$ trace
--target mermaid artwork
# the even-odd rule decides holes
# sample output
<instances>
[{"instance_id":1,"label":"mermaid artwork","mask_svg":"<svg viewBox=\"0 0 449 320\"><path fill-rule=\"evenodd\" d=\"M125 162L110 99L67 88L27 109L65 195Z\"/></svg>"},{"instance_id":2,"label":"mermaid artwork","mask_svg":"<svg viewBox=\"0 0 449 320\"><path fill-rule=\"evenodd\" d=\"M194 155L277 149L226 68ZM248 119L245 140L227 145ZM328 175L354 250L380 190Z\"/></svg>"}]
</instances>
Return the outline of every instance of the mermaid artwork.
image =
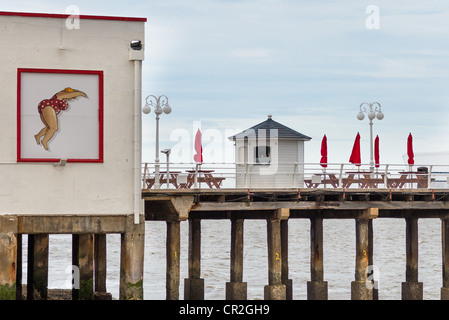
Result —
<instances>
[{"instance_id":1,"label":"mermaid artwork","mask_svg":"<svg viewBox=\"0 0 449 320\"><path fill-rule=\"evenodd\" d=\"M43 148L48 151L48 147L47 143L53 136L58 129L58 121L57 116L61 110L66 110L68 107L68 101L76 98L80 96L87 98L87 95L83 92L69 87L57 93L50 99L46 99L41 101L38 106L38 111L40 115L41 120L45 126L39 133L34 136L38 145L42 143ZM41 142L42 136L43 138Z\"/></svg>"}]
</instances>

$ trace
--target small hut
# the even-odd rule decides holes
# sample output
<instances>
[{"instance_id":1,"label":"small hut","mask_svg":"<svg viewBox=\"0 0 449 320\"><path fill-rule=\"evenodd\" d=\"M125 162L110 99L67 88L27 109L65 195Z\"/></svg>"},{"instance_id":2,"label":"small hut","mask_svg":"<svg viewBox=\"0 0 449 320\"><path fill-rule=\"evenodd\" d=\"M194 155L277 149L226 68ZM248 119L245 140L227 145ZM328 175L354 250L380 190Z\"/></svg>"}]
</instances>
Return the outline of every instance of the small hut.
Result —
<instances>
[{"instance_id":1,"label":"small hut","mask_svg":"<svg viewBox=\"0 0 449 320\"><path fill-rule=\"evenodd\" d=\"M291 188L302 187L304 182L304 142L310 140L311 138L273 120L270 114L266 120L229 138L235 142L236 182L236 188Z\"/></svg>"}]
</instances>

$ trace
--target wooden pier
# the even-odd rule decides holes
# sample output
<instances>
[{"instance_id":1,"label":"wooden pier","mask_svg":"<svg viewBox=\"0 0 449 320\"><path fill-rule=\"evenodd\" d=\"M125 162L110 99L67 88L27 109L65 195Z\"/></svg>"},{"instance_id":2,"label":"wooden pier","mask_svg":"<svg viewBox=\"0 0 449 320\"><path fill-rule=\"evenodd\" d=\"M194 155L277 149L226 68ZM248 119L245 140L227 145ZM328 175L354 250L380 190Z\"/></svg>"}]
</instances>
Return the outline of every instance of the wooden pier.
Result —
<instances>
[{"instance_id":1,"label":"wooden pier","mask_svg":"<svg viewBox=\"0 0 449 320\"><path fill-rule=\"evenodd\" d=\"M355 241L356 245L354 279L351 283L351 300L371 300L379 298L374 276L369 266L374 266L373 255L375 248L373 241L373 219L386 218L403 218L406 222L406 253L405 280L402 284L402 300L423 300L423 284L418 277L418 219L431 218L440 218L442 222L443 285L441 289L441 299L449 300L449 190L413 189L378 189L374 190L360 189L274 189L270 190L256 189L252 190L246 189L161 189L157 190L143 190L143 197L145 201L145 220L167 221L167 272L166 299L179 299L180 267L180 223L188 220L189 228L188 265L188 278L184 280L184 299L204 299L204 279L200 279L201 271L201 219L229 219L231 224L230 278L226 285L225 299L247 299L247 285L243 280L243 232L245 219L264 219L267 223L268 281L264 289L264 299L292 299L294 285L289 277L288 252L288 220L293 219L310 219L310 279L307 283L307 297L311 300L322 300L328 298L328 283L324 279L323 240L323 219L355 219Z\"/></svg>"},{"instance_id":2,"label":"wooden pier","mask_svg":"<svg viewBox=\"0 0 449 320\"><path fill-rule=\"evenodd\" d=\"M378 298L374 274L369 267L374 265L373 252L378 244L373 243L373 220L381 218L403 218L406 223L406 264L404 268L405 280L402 284L402 300L423 300L423 285L418 276L418 219L439 218L442 222L442 276L441 299L449 300L449 191L425 189L274 189L270 190L254 189L163 189L153 190L143 189L142 194L145 206L140 223L136 224L133 215L0 215L0 299L22 299L22 235L28 235L28 256L27 299L46 299L48 295L48 234L72 234L72 263L79 271L80 287L73 290L72 299L111 299L106 290L106 234L121 234L120 273L120 299L143 299L143 271L145 232L144 221L165 221L167 226L166 253L166 299L204 300L204 281L201 277L201 222L205 219L225 219L230 221L230 276L223 299L242 300L247 299L247 283L243 282L244 269L243 258L245 219L261 219L266 221L268 280L264 288L264 299L292 299L295 285L289 275L288 244L293 240L288 238L288 222L292 219L310 219L310 279L307 283L307 297L311 300L328 299L328 283L324 277L323 226L324 219L353 219L355 223L355 261L354 280L347 286L351 288L351 300L370 300ZM184 279L184 294L180 296L180 256L188 254L188 278ZM180 224L189 223L188 253L181 252Z\"/></svg>"}]
</instances>

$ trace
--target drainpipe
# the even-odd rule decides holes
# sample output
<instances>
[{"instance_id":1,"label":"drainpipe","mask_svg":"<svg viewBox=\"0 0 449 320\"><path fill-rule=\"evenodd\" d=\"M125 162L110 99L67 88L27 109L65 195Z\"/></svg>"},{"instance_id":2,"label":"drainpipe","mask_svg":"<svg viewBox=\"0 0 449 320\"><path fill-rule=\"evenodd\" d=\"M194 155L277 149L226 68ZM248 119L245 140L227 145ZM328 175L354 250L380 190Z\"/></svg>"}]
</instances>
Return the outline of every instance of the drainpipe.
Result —
<instances>
[{"instance_id":1,"label":"drainpipe","mask_svg":"<svg viewBox=\"0 0 449 320\"><path fill-rule=\"evenodd\" d=\"M134 224L139 224L140 214L142 211L141 186L141 168L142 150L141 152L142 145L141 141L142 129L141 106L142 102L142 98L141 94L142 90L142 61L144 58L144 51L141 42L137 40L133 40L130 45L129 54L129 60L134 62L134 140L134 184L134 192L133 196L134 204Z\"/></svg>"}]
</instances>

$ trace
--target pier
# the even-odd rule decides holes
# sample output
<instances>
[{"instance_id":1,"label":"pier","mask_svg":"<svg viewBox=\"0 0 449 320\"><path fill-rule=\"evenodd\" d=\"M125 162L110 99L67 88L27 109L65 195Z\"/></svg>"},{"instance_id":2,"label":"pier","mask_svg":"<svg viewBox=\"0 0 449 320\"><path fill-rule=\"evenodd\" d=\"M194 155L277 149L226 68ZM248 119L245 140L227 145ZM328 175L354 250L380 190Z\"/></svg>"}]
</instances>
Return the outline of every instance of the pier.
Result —
<instances>
[{"instance_id":1,"label":"pier","mask_svg":"<svg viewBox=\"0 0 449 320\"><path fill-rule=\"evenodd\" d=\"M232 188L210 183L211 175L204 180L196 170L189 188L176 184L176 176L162 183L160 189L147 188L147 179L154 179L148 172L148 167L145 163L142 168L142 195L144 210L137 224L133 215L0 215L0 273L0 299L22 299L22 292L22 246L22 237L28 236L27 290L27 299L48 299L48 234L72 234L72 262L74 270L74 283L77 278L80 285L72 290L72 299L111 299L111 295L106 291L106 235L111 234L121 234L120 264L120 299L143 299L143 268L145 237L145 224L163 220L167 226L166 241L166 299L204 300L205 279L201 275L201 225L203 220L229 220L230 227L229 279L226 283L223 299L238 300L247 300L247 283L243 281L245 271L243 260L245 221L249 219L266 220L266 248L267 252L268 280L263 289L265 299L276 300L292 300L295 284L289 276L289 270L296 267L289 264L289 243L295 240L288 237L289 220L294 219L309 219L310 225L310 278L307 282L307 300L328 300L328 282L325 277L325 269L323 245L323 220L328 219L354 219L355 262L354 277L349 286L352 300L376 300L379 295L375 281L373 254L380 243L373 243L374 234L373 219L401 218L406 222L406 266L397 266L404 269L404 280L401 285L402 300L423 300L423 285L418 276L418 219L440 218L442 229L442 252L433 253L442 256L442 276L441 299L449 300L449 188L434 188L435 177L426 172L426 181L432 182L423 187L423 180L407 181L408 185L395 184L396 188L383 188L381 184L385 178L375 184L366 181L371 177L365 173L363 189L358 181L348 188L322 180L320 184L315 180L314 187L274 188ZM183 223L188 224L188 252L181 251L180 228ZM180 279L181 255L188 256L188 278ZM232 179L216 170L213 174L224 181ZM184 281L184 292L180 292L180 282ZM337 180L343 181L347 178L337 176ZM305 174L305 181L309 180L310 175Z\"/></svg>"},{"instance_id":2,"label":"pier","mask_svg":"<svg viewBox=\"0 0 449 320\"><path fill-rule=\"evenodd\" d=\"M325 267L323 260L323 219L353 219L355 223L356 260L353 281L348 285L351 289L351 300L371 300L377 298L376 284L372 282L375 277L368 267L373 265L373 251L376 245L373 241L373 219L388 218L403 218L406 222L406 253L405 280L402 284L402 300L423 300L423 285L418 278L418 219L433 218L441 219L444 232L442 236L443 252L443 285L441 289L441 299L448 299L448 256L449 236L447 231L449 215L449 192L445 190L429 190L425 189L403 190L378 189L374 192L366 189L336 190L328 189L240 190L236 189L184 190L143 190L145 202L145 220L167 221L167 299L179 299L179 246L180 240L179 225L184 222L189 224L189 244L188 248L189 276L185 281L184 299L200 299L204 297L204 279L200 279L201 257L201 219L228 219L231 225L230 278L226 285L226 299L246 299L246 283L242 282L243 274L243 233L245 219L262 219L267 221L268 282L264 289L264 299L291 299L294 286L288 275L288 223L290 219L309 219L311 223L310 238L310 280L307 284L307 297L311 300L328 298L328 285L323 276Z\"/></svg>"}]
</instances>

